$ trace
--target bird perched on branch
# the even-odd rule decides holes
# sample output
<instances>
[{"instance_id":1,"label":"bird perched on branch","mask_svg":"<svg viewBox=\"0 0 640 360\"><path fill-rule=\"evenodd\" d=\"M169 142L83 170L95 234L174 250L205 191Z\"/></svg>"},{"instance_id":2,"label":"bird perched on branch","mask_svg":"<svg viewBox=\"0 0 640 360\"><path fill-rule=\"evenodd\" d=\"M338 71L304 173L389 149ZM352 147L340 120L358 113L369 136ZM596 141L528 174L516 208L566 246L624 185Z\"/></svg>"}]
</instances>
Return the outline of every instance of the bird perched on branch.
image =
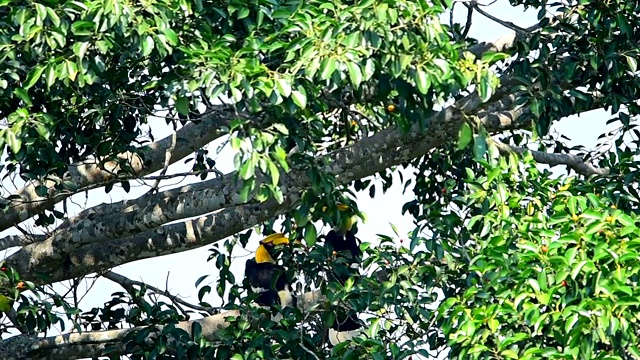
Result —
<instances>
[{"instance_id":1,"label":"bird perched on branch","mask_svg":"<svg viewBox=\"0 0 640 360\"><path fill-rule=\"evenodd\" d=\"M291 284L287 278L285 268L277 264L275 260L281 246L289 244L289 239L279 232L268 236L260 242L260 244L255 253L255 258L247 260L245 271L245 280L248 284L252 292L259 294L256 303L261 306L267 306L272 307L276 305L283 307L297 307L297 299L294 295L292 289Z\"/></svg>"},{"instance_id":2,"label":"bird perched on branch","mask_svg":"<svg viewBox=\"0 0 640 360\"><path fill-rule=\"evenodd\" d=\"M356 221L355 216L351 216L342 219L338 223L327 235L323 236L325 242L333 253L334 259L332 263L331 275L331 280L335 280L344 286L348 279L355 275L359 275L359 269L362 258L362 252L359 246L359 241L355 236L353 225ZM358 319L357 314L351 313L349 309L340 306L336 311L336 318L329 331L329 342L334 346L341 342L349 340L362 332L363 325L362 321ZM338 205L339 210L344 211L349 208L345 205Z\"/></svg>"}]
</instances>

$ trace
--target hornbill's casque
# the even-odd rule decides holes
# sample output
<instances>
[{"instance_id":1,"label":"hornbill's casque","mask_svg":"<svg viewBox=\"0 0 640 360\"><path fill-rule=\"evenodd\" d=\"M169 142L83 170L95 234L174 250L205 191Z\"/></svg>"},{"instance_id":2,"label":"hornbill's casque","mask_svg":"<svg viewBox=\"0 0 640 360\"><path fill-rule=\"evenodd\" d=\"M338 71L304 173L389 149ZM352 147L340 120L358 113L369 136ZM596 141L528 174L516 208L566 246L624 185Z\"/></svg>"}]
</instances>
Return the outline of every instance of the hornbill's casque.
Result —
<instances>
[{"instance_id":1,"label":"hornbill's casque","mask_svg":"<svg viewBox=\"0 0 640 360\"><path fill-rule=\"evenodd\" d=\"M343 260L342 265L336 260L332 269L331 278L336 280L343 286L351 276L359 274L359 268L362 257L362 253L359 246L359 242L355 236L353 226L355 222L354 218L350 217L340 222L340 224L335 226L327 235L323 236L326 244L330 245L337 260L339 257ZM347 341L356 336L361 334L363 326L362 321L358 319L357 314L350 314L349 309L341 308L336 309L336 318L333 324L329 330L329 342L334 346L341 342ZM347 207L339 204L338 209L344 211Z\"/></svg>"},{"instance_id":2,"label":"hornbill's casque","mask_svg":"<svg viewBox=\"0 0 640 360\"><path fill-rule=\"evenodd\" d=\"M255 253L255 258L247 260L245 271L245 279L248 283L252 292L259 294L256 303L261 306L267 306L272 307L276 305L283 307L297 307L297 298L293 295L291 284L287 278L285 268L276 264L274 259L277 254L277 249L279 246L289 244L289 239L279 232L268 236L260 242L260 244Z\"/></svg>"}]
</instances>

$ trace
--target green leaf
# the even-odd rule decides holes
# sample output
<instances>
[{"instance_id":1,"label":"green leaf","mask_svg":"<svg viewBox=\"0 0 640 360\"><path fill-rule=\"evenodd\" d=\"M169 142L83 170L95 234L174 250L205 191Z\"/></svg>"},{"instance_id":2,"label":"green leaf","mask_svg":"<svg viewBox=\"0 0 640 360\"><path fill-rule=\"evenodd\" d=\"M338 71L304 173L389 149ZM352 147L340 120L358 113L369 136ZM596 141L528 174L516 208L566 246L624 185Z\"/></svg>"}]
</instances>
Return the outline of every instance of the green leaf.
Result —
<instances>
[{"instance_id":1,"label":"green leaf","mask_svg":"<svg viewBox=\"0 0 640 360\"><path fill-rule=\"evenodd\" d=\"M636 72L637 70L637 62L636 58L630 56L624 55L627 62L629 68L631 72Z\"/></svg>"},{"instance_id":2,"label":"green leaf","mask_svg":"<svg viewBox=\"0 0 640 360\"><path fill-rule=\"evenodd\" d=\"M55 27L59 27L61 22L59 17L52 8L48 7L46 7L46 11L48 15L49 20L51 20L51 21Z\"/></svg>"},{"instance_id":3,"label":"green leaf","mask_svg":"<svg viewBox=\"0 0 640 360\"><path fill-rule=\"evenodd\" d=\"M330 78L336 69L337 65L337 60L331 57L328 57L323 60L320 65L320 79L322 80L326 80Z\"/></svg>"},{"instance_id":4,"label":"green leaf","mask_svg":"<svg viewBox=\"0 0 640 360\"><path fill-rule=\"evenodd\" d=\"M45 69L45 66L38 66L29 72L25 81L22 87L26 90L32 87L40 78L42 74Z\"/></svg>"},{"instance_id":5,"label":"green leaf","mask_svg":"<svg viewBox=\"0 0 640 360\"><path fill-rule=\"evenodd\" d=\"M426 95L430 87L430 81L428 75L425 71L420 70L416 70L414 80L415 81L419 91L423 94Z\"/></svg>"},{"instance_id":6,"label":"green leaf","mask_svg":"<svg viewBox=\"0 0 640 360\"><path fill-rule=\"evenodd\" d=\"M197 281L195 283L195 287L197 287L210 275L204 275L197 279Z\"/></svg>"},{"instance_id":7,"label":"green leaf","mask_svg":"<svg viewBox=\"0 0 640 360\"><path fill-rule=\"evenodd\" d=\"M190 115L189 114L189 100L187 97L178 95L178 96L175 103L176 108L179 114L186 116Z\"/></svg>"},{"instance_id":8,"label":"green leaf","mask_svg":"<svg viewBox=\"0 0 640 360\"><path fill-rule=\"evenodd\" d=\"M90 43L88 42L78 42L73 45L73 51L76 56L81 60L85 57L84 56L90 45Z\"/></svg>"},{"instance_id":9,"label":"green leaf","mask_svg":"<svg viewBox=\"0 0 640 360\"><path fill-rule=\"evenodd\" d=\"M42 21L46 20L47 16L47 14L46 7L43 5L38 3L34 3L35 7L38 18Z\"/></svg>"},{"instance_id":10,"label":"green leaf","mask_svg":"<svg viewBox=\"0 0 640 360\"><path fill-rule=\"evenodd\" d=\"M280 173L279 170L274 162L268 159L267 162L273 186L277 186L278 185Z\"/></svg>"},{"instance_id":11,"label":"green leaf","mask_svg":"<svg viewBox=\"0 0 640 360\"><path fill-rule=\"evenodd\" d=\"M364 80L366 81L372 78L375 73L375 65L374 61L370 58L368 58L365 63L364 72Z\"/></svg>"},{"instance_id":12,"label":"green leaf","mask_svg":"<svg viewBox=\"0 0 640 360\"><path fill-rule=\"evenodd\" d=\"M7 131L5 134L5 139L7 144L13 153L13 154L17 154L20 150L21 149L22 141L16 137L15 133L12 131Z\"/></svg>"},{"instance_id":13,"label":"green leaf","mask_svg":"<svg viewBox=\"0 0 640 360\"><path fill-rule=\"evenodd\" d=\"M250 9L248 8L244 7L240 9L238 13L237 18L239 20L246 18L250 13Z\"/></svg>"},{"instance_id":14,"label":"green leaf","mask_svg":"<svg viewBox=\"0 0 640 360\"><path fill-rule=\"evenodd\" d=\"M154 48L154 41L152 37L148 35L143 38L142 44L141 42L142 51L142 55L145 57L149 55L150 55Z\"/></svg>"},{"instance_id":15,"label":"green leaf","mask_svg":"<svg viewBox=\"0 0 640 360\"><path fill-rule=\"evenodd\" d=\"M583 267L592 262L589 260L583 260L576 266L572 269L571 274L571 278L575 280L576 278L583 268Z\"/></svg>"},{"instance_id":16,"label":"green leaf","mask_svg":"<svg viewBox=\"0 0 640 360\"><path fill-rule=\"evenodd\" d=\"M458 150L462 150L462 149L466 148L473 138L473 132L470 126L467 122L464 122L461 127L460 129L458 143L458 147L457 145Z\"/></svg>"},{"instance_id":17,"label":"green leaf","mask_svg":"<svg viewBox=\"0 0 640 360\"><path fill-rule=\"evenodd\" d=\"M202 327L199 322L195 321L193 321L192 326L192 340L197 342L202 336Z\"/></svg>"},{"instance_id":18,"label":"green leaf","mask_svg":"<svg viewBox=\"0 0 640 360\"><path fill-rule=\"evenodd\" d=\"M237 88L233 87L231 87L230 92L231 90L232 97L235 102L239 102L241 101L243 96L241 91Z\"/></svg>"},{"instance_id":19,"label":"green leaf","mask_svg":"<svg viewBox=\"0 0 640 360\"><path fill-rule=\"evenodd\" d=\"M477 89L480 97L483 102L486 102L490 100L493 95L493 89L489 80L489 79L483 77L476 85L477 85Z\"/></svg>"},{"instance_id":20,"label":"green leaf","mask_svg":"<svg viewBox=\"0 0 640 360\"><path fill-rule=\"evenodd\" d=\"M5 312L6 312L10 311L12 306L12 302L7 296L0 294L0 311Z\"/></svg>"},{"instance_id":21,"label":"green leaf","mask_svg":"<svg viewBox=\"0 0 640 360\"><path fill-rule=\"evenodd\" d=\"M617 16L617 22L620 28L621 33L630 37L633 35L633 31L627 19L626 20L626 15L618 11Z\"/></svg>"},{"instance_id":22,"label":"green leaf","mask_svg":"<svg viewBox=\"0 0 640 360\"><path fill-rule=\"evenodd\" d=\"M278 162L280 166L285 172L289 172L289 167L287 161L287 155L284 149L278 144L277 143L274 147L274 157Z\"/></svg>"},{"instance_id":23,"label":"green leaf","mask_svg":"<svg viewBox=\"0 0 640 360\"><path fill-rule=\"evenodd\" d=\"M75 35L80 36L85 36L92 35L94 30L95 30L95 23L94 23L90 21L75 21L71 26L72 33Z\"/></svg>"},{"instance_id":24,"label":"green leaf","mask_svg":"<svg viewBox=\"0 0 640 360\"><path fill-rule=\"evenodd\" d=\"M40 185L35 188L35 190L36 194L40 197L46 197L48 194L48 190L47 186L41 185Z\"/></svg>"},{"instance_id":25,"label":"green leaf","mask_svg":"<svg viewBox=\"0 0 640 360\"><path fill-rule=\"evenodd\" d=\"M474 147L473 149L475 158L478 159L483 159L484 156L487 150L487 143L486 138L482 135L476 135L474 138Z\"/></svg>"},{"instance_id":26,"label":"green leaf","mask_svg":"<svg viewBox=\"0 0 640 360\"><path fill-rule=\"evenodd\" d=\"M317 231L313 223L308 223L304 230L305 230L305 241L307 246L312 248L315 244L317 240Z\"/></svg>"},{"instance_id":27,"label":"green leaf","mask_svg":"<svg viewBox=\"0 0 640 360\"><path fill-rule=\"evenodd\" d=\"M302 109L306 108L307 102L306 89L305 91L303 87L298 87L298 90L296 90L292 91L291 96L291 97L293 101L298 107Z\"/></svg>"},{"instance_id":28,"label":"green leaf","mask_svg":"<svg viewBox=\"0 0 640 360\"><path fill-rule=\"evenodd\" d=\"M347 65L349 75L351 83L356 87L359 87L363 79L363 77L362 73L358 64L353 62L348 62Z\"/></svg>"},{"instance_id":29,"label":"green leaf","mask_svg":"<svg viewBox=\"0 0 640 360\"><path fill-rule=\"evenodd\" d=\"M177 35L172 29L168 28L166 29L164 29L163 32L169 42L172 46L175 46L179 44L178 36Z\"/></svg>"},{"instance_id":30,"label":"green leaf","mask_svg":"<svg viewBox=\"0 0 640 360\"><path fill-rule=\"evenodd\" d=\"M276 123L272 125L277 131L284 135L289 135L289 131L285 125L281 123Z\"/></svg>"},{"instance_id":31,"label":"green leaf","mask_svg":"<svg viewBox=\"0 0 640 360\"><path fill-rule=\"evenodd\" d=\"M279 79L275 79L275 83L278 90L281 95L285 97L289 97L291 94L292 88L289 80L281 78L277 78Z\"/></svg>"}]
</instances>

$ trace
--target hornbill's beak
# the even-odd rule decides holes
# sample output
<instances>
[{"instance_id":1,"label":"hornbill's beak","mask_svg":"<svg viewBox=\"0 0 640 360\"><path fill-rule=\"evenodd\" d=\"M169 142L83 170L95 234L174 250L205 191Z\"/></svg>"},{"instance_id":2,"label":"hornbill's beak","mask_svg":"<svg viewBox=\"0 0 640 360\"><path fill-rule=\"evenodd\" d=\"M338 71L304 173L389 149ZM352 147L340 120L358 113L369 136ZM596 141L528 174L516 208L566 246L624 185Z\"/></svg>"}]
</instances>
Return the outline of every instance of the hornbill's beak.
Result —
<instances>
[{"instance_id":1,"label":"hornbill's beak","mask_svg":"<svg viewBox=\"0 0 640 360\"><path fill-rule=\"evenodd\" d=\"M286 237L281 233L276 233L268 236L259 242L263 245L270 244L272 244L276 246L279 245L285 245L289 244L289 239Z\"/></svg>"}]
</instances>

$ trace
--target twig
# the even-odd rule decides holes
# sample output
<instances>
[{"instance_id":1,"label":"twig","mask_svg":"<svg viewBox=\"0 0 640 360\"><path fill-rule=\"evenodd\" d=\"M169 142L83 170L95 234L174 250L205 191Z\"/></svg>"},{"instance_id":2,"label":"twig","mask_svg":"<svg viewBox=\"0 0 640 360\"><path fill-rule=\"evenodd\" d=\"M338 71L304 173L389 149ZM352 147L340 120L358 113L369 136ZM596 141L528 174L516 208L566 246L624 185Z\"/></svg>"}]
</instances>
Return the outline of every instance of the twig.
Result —
<instances>
[{"instance_id":1,"label":"twig","mask_svg":"<svg viewBox=\"0 0 640 360\"><path fill-rule=\"evenodd\" d=\"M468 6L467 20L462 34L461 35L461 39L465 39L467 36L470 30L472 23L472 18L474 6Z\"/></svg>"},{"instance_id":2,"label":"twig","mask_svg":"<svg viewBox=\"0 0 640 360\"><path fill-rule=\"evenodd\" d=\"M177 133L176 124L177 123L173 122L174 132L173 130L170 146L166 149L165 154L165 159L163 167L160 174L161 177L165 175L171 162L172 153L175 149L177 141ZM155 193L159 187L161 179L157 178L155 182L149 191L151 193Z\"/></svg>"},{"instance_id":3,"label":"twig","mask_svg":"<svg viewBox=\"0 0 640 360\"><path fill-rule=\"evenodd\" d=\"M472 1L470 4L464 3L465 6L470 9L472 8L474 9L484 16L503 26L516 32L520 34L527 34L528 29L524 29L518 26L513 23L508 21L504 21L492 15L481 9L478 5L476 1Z\"/></svg>"},{"instance_id":4,"label":"twig","mask_svg":"<svg viewBox=\"0 0 640 360\"><path fill-rule=\"evenodd\" d=\"M585 176L598 175L609 175L609 169L598 168L583 161L583 159L573 154L555 154L523 148L516 147L494 140L493 141L500 152L504 154L515 153L521 155L527 151L531 152L533 157L536 162L546 164L550 166L565 165L577 172L577 173Z\"/></svg>"},{"instance_id":5,"label":"twig","mask_svg":"<svg viewBox=\"0 0 640 360\"><path fill-rule=\"evenodd\" d=\"M206 170L184 172L180 173L176 173L168 175L161 175L163 174L152 176L144 176L135 179L144 180L157 180L158 182L161 180L170 179L178 177L194 176L198 176L204 173L214 173L218 176L222 176L224 175L220 170L216 169L204 169Z\"/></svg>"},{"instance_id":6,"label":"twig","mask_svg":"<svg viewBox=\"0 0 640 360\"><path fill-rule=\"evenodd\" d=\"M203 311L211 315L219 313L220 308L207 307L191 304L168 292L147 284L138 281L132 280L126 277L116 273L109 271L102 274L102 276L112 281L117 283L127 290L134 290L133 286L146 287L154 292L159 294L168 298L174 302L199 311Z\"/></svg>"}]
</instances>

